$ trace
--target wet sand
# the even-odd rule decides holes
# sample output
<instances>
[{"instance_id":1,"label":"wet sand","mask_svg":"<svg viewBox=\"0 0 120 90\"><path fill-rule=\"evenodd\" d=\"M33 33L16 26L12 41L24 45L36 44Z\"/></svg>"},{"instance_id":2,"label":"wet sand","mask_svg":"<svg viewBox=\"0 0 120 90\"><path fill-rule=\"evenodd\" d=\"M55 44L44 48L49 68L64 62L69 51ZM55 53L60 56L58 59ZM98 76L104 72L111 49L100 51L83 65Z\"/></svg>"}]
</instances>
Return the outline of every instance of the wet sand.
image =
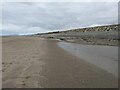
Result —
<instances>
[{"instance_id":1,"label":"wet sand","mask_svg":"<svg viewBox=\"0 0 120 90\"><path fill-rule=\"evenodd\" d=\"M58 45L62 48L71 53L77 56L78 57L79 57L92 64L96 65L96 66L101 68L111 73L117 77L118 79L118 47L116 46L111 46L95 45L85 45L73 43L59 42Z\"/></svg>"},{"instance_id":2,"label":"wet sand","mask_svg":"<svg viewBox=\"0 0 120 90\"><path fill-rule=\"evenodd\" d=\"M28 37L22 36L20 37L3 37L2 46L3 44L2 51L2 65L3 71L2 76L3 74L2 81L2 87L5 88L103 88L107 87L112 88L117 88L118 86L118 80L115 76L100 68L96 67L96 66L86 62L87 61L83 60L64 50L57 45L58 41L54 40L50 40L44 39L37 37Z\"/></svg>"}]
</instances>

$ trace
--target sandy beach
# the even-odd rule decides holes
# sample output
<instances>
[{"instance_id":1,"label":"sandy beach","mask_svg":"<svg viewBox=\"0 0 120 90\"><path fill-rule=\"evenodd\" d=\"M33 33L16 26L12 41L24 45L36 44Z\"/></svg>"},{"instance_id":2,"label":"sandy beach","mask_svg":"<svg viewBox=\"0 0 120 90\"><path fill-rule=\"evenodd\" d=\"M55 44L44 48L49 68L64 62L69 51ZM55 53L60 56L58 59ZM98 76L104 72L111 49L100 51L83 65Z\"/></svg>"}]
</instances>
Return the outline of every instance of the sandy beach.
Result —
<instances>
[{"instance_id":1,"label":"sandy beach","mask_svg":"<svg viewBox=\"0 0 120 90\"><path fill-rule=\"evenodd\" d=\"M88 62L87 62L83 59L72 54L59 47L57 43L60 41L54 40L44 39L39 37L21 36L15 36L13 37L3 37L2 40L2 87L5 88L117 88L118 86L118 78L117 78L112 74Z\"/></svg>"},{"instance_id":2,"label":"sandy beach","mask_svg":"<svg viewBox=\"0 0 120 90\"><path fill-rule=\"evenodd\" d=\"M71 53L76 56L85 60L85 61L95 65L98 67L100 67L100 68L105 70L111 73L118 78L118 47L116 46L110 46L96 45L92 45L84 44L86 45L73 43L63 42L59 42L58 45L62 48L70 53Z\"/></svg>"}]
</instances>

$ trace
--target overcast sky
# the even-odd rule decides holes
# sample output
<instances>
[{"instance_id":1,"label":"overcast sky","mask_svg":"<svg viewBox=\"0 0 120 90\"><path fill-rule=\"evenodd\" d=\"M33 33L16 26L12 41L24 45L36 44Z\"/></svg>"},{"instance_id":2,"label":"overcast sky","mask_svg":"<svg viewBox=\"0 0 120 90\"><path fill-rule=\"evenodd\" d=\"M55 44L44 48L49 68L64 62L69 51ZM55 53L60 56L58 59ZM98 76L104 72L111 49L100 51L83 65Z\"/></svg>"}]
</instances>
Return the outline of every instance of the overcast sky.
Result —
<instances>
[{"instance_id":1,"label":"overcast sky","mask_svg":"<svg viewBox=\"0 0 120 90\"><path fill-rule=\"evenodd\" d=\"M100 25L112 24L116 24L118 21L118 3L112 2L71 2L59 2L57 3L53 2L41 3L36 2L36 3L31 2L31 3L26 2L20 3L22 2L14 3L16 2L12 2L10 3L3 3L2 12L3 17L2 18L2 26L3 24L2 33L5 34L24 34L37 33L41 33L50 31L63 30L74 28L78 28L85 27Z\"/></svg>"}]
</instances>

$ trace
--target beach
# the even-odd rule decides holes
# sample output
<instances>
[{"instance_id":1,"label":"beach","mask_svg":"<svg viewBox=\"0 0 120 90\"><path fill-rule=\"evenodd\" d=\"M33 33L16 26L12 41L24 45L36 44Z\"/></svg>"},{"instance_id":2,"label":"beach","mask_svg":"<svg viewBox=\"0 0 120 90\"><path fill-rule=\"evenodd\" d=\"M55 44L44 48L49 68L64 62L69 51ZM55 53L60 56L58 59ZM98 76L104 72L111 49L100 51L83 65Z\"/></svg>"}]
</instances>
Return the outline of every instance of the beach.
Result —
<instances>
[{"instance_id":1,"label":"beach","mask_svg":"<svg viewBox=\"0 0 120 90\"><path fill-rule=\"evenodd\" d=\"M59 42L58 45L62 48L78 57L84 59L85 61L95 65L98 67L99 67L111 73L117 77L118 77L118 47L116 46L110 46L96 45L92 45L80 44L64 42Z\"/></svg>"},{"instance_id":2,"label":"beach","mask_svg":"<svg viewBox=\"0 0 120 90\"><path fill-rule=\"evenodd\" d=\"M2 87L5 88L117 88L118 86L118 79L115 75L100 67L84 60L84 58L80 57L78 57L72 53L71 53L63 48L62 48L57 44L61 41L55 40L46 39L42 38L33 36L13 36L9 37L3 37L2 40Z\"/></svg>"}]
</instances>

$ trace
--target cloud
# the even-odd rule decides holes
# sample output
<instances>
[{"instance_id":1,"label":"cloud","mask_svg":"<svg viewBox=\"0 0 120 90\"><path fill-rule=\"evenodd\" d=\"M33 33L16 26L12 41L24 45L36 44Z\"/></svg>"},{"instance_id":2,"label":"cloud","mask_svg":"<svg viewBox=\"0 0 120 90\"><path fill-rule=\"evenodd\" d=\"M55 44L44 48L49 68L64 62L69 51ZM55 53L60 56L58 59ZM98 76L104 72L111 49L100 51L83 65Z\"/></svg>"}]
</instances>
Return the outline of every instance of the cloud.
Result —
<instances>
[{"instance_id":1,"label":"cloud","mask_svg":"<svg viewBox=\"0 0 120 90\"><path fill-rule=\"evenodd\" d=\"M2 30L3 28L3 32L1 33L6 34L34 34L32 33L42 32L42 34L44 29L39 27L28 27L24 25L20 25L10 24L6 24L5 26L4 24Z\"/></svg>"},{"instance_id":2,"label":"cloud","mask_svg":"<svg viewBox=\"0 0 120 90\"><path fill-rule=\"evenodd\" d=\"M57 30L63 30L73 28L86 27L94 25L98 25L113 24L117 23L118 17L118 11L117 3L113 2L81 2L77 3L69 2L63 2L59 3L51 2L47 3L41 2L42 3L24 2L15 3L11 2L13 3L3 3L3 10L2 8L3 13L3 17L2 19L4 27L3 28L3 34L19 34L34 33L45 32Z\"/></svg>"},{"instance_id":3,"label":"cloud","mask_svg":"<svg viewBox=\"0 0 120 90\"><path fill-rule=\"evenodd\" d=\"M0 0L3 2L83 2L83 0ZM84 0L84 2L118 2L120 0L99 0L101 1L97 0Z\"/></svg>"}]
</instances>

